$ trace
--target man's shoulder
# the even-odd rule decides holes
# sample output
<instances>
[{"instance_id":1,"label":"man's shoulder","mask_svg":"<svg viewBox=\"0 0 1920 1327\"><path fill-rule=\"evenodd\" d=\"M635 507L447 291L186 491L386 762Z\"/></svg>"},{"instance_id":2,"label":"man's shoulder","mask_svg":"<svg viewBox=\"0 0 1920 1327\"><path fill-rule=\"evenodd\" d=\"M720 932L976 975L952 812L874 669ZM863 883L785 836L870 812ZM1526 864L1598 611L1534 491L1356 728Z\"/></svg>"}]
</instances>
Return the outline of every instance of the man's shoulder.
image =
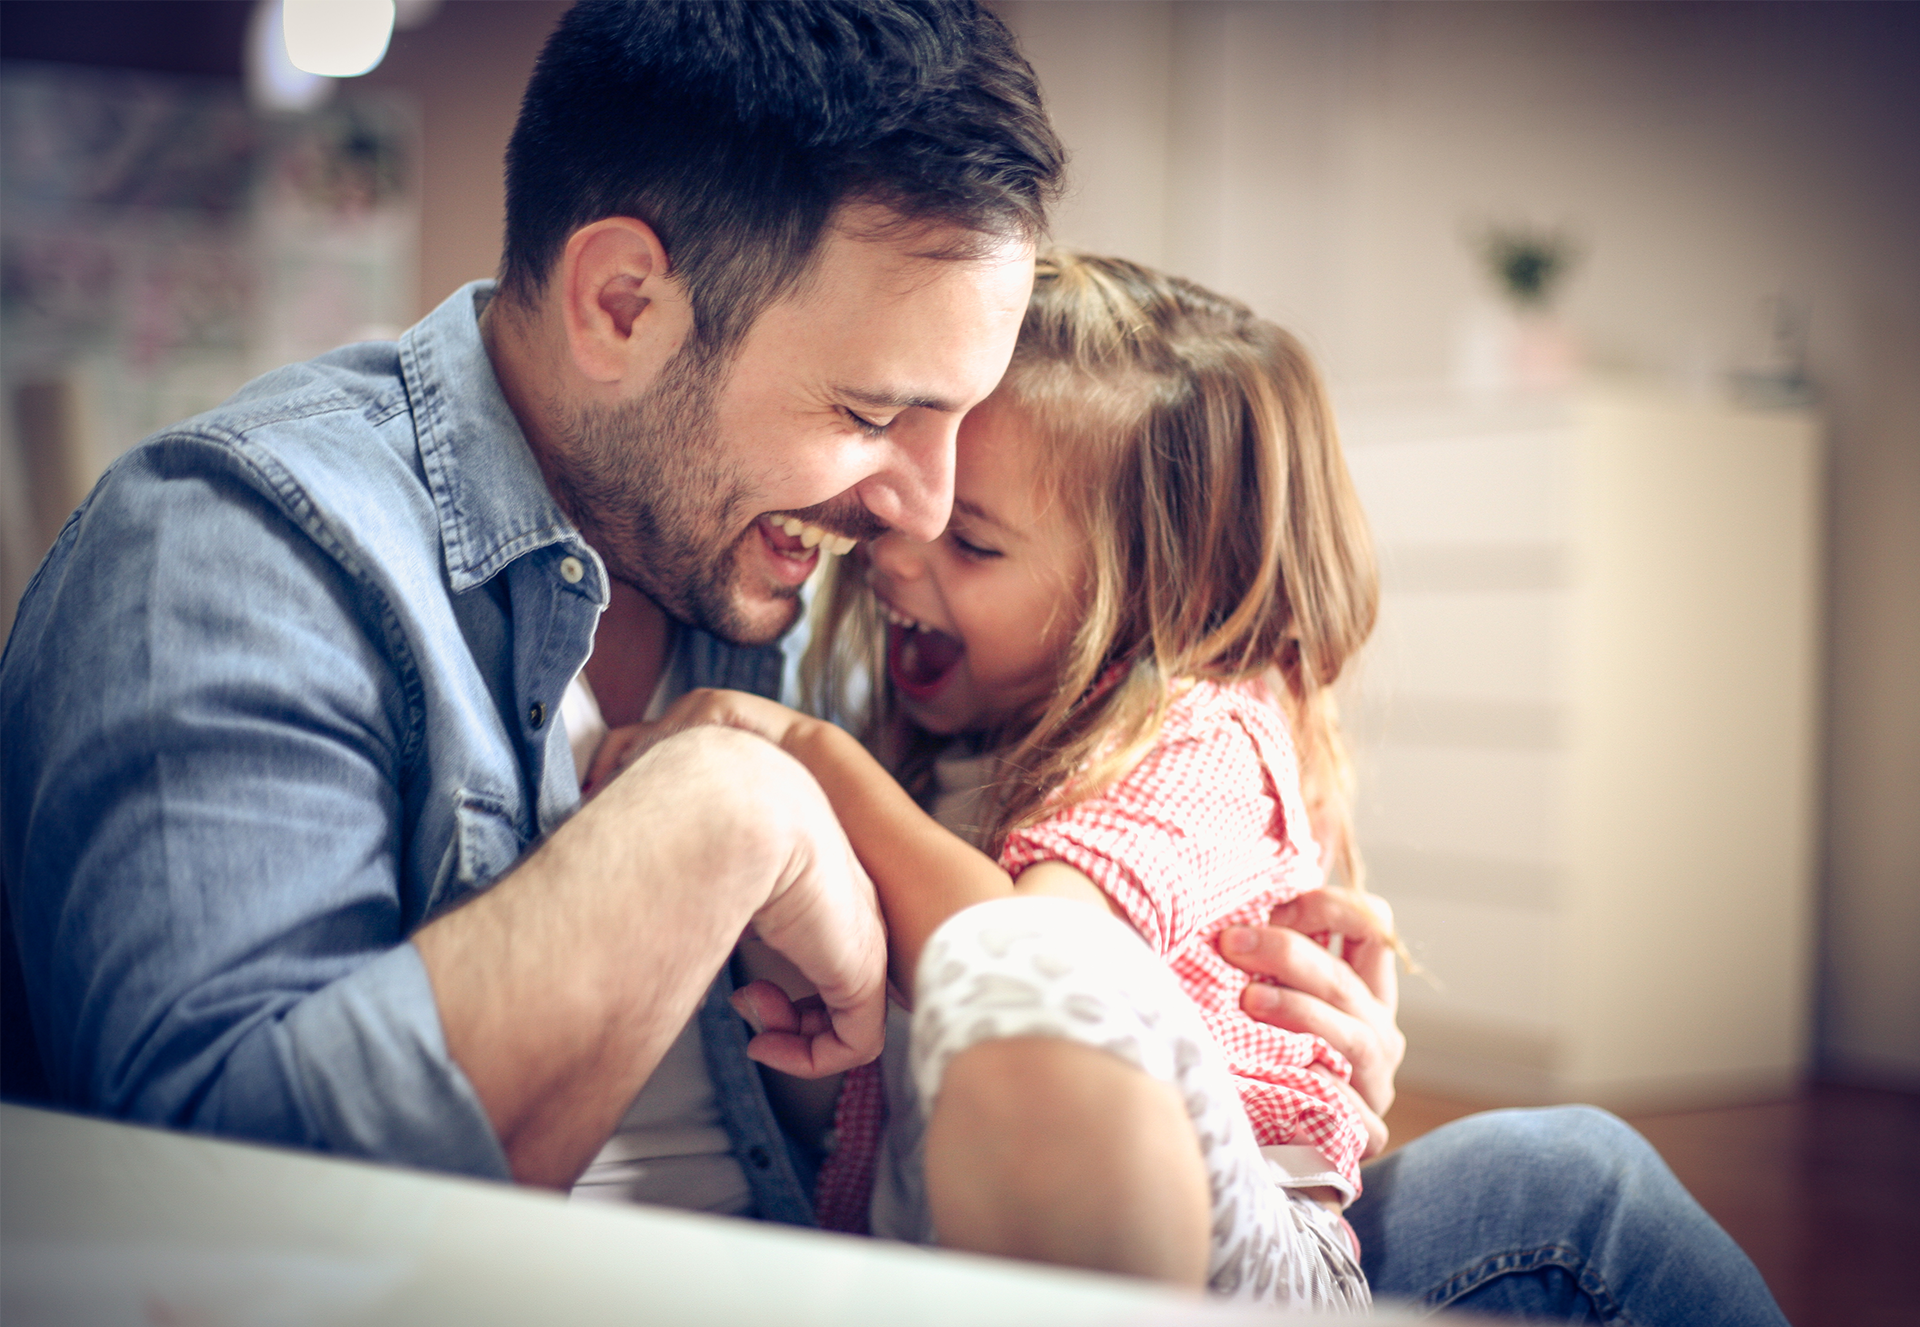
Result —
<instances>
[{"instance_id":1,"label":"man's shoulder","mask_svg":"<svg viewBox=\"0 0 1920 1327\"><path fill-rule=\"evenodd\" d=\"M375 342L348 346L309 361L283 366L254 379L221 404L152 435L139 446L150 447L198 443L211 452L230 452L258 464L302 471L391 460L418 472L418 444L396 344Z\"/></svg>"},{"instance_id":2,"label":"man's shoulder","mask_svg":"<svg viewBox=\"0 0 1920 1327\"><path fill-rule=\"evenodd\" d=\"M342 347L310 360L284 365L251 380L218 406L175 427L181 429L203 424L230 430L246 431L336 415L357 415L376 423L409 409L401 367L400 348L396 342L365 342Z\"/></svg>"},{"instance_id":3,"label":"man's shoulder","mask_svg":"<svg viewBox=\"0 0 1920 1327\"><path fill-rule=\"evenodd\" d=\"M181 500L197 503L263 498L286 519L334 553L356 545L438 542L436 517L395 344L366 342L274 370L250 382L222 404L148 436L112 467L87 504L132 500L139 507L165 506L167 489L184 489Z\"/></svg>"}]
</instances>

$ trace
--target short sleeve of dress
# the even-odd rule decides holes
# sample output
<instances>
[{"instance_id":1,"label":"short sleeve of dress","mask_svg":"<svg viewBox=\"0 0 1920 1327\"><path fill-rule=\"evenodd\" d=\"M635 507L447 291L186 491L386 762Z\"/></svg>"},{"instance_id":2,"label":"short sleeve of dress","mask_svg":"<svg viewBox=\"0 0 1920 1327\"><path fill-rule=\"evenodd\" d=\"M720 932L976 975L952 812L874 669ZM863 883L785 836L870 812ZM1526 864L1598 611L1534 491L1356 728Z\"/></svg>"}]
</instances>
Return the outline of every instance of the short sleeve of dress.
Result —
<instances>
[{"instance_id":1,"label":"short sleeve of dress","mask_svg":"<svg viewBox=\"0 0 1920 1327\"><path fill-rule=\"evenodd\" d=\"M1042 861L1058 860L1086 874L1158 953L1170 955L1212 926L1221 913L1245 904L1244 884L1282 863L1257 860L1291 852L1276 822L1283 815L1272 779L1249 733L1210 687L1173 708L1158 742L1132 770L1106 791L1008 835L999 862L1013 876Z\"/></svg>"}]
</instances>

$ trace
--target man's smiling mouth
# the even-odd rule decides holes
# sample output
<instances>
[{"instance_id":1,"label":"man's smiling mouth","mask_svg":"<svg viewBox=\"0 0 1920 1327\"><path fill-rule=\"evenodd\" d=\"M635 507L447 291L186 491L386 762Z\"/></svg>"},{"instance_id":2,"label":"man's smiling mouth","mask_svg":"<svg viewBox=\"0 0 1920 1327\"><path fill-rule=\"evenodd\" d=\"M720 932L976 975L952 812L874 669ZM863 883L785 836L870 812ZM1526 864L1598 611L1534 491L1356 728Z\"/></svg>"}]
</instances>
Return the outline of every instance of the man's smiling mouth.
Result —
<instances>
[{"instance_id":1,"label":"man's smiling mouth","mask_svg":"<svg viewBox=\"0 0 1920 1327\"><path fill-rule=\"evenodd\" d=\"M851 551L858 541L852 536L837 534L789 513L773 513L763 518L766 523L790 538L799 540L800 549L809 550L820 547L836 555L843 555Z\"/></svg>"}]
</instances>

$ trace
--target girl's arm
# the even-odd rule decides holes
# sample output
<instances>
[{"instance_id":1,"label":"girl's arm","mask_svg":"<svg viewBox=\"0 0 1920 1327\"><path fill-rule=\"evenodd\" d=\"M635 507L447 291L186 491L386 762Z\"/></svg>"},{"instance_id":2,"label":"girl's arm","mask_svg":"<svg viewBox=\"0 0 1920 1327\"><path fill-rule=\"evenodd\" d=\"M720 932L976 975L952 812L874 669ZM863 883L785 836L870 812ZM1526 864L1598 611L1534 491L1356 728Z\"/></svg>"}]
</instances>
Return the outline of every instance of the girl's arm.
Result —
<instances>
[{"instance_id":1,"label":"girl's arm","mask_svg":"<svg viewBox=\"0 0 1920 1327\"><path fill-rule=\"evenodd\" d=\"M854 848L875 883L888 929L890 974L899 990L908 991L925 940L950 917L967 906L1015 894L1048 894L1079 899L1105 907L1105 896L1080 872L1059 862L1037 863L1014 882L1003 868L928 816L859 742L844 730L822 721L801 718L780 744L818 779Z\"/></svg>"},{"instance_id":2,"label":"girl's arm","mask_svg":"<svg viewBox=\"0 0 1920 1327\"><path fill-rule=\"evenodd\" d=\"M743 728L763 736L800 761L819 782L854 849L875 885L889 932L889 973L898 989L908 993L925 940L949 917L968 906L1017 893L1073 897L1105 906L1105 896L1080 872L1057 861L1036 864L1014 882L996 863L930 818L858 741L842 729L756 696L733 691L697 690L680 699L656 725L639 725L611 733L596 757L587 789L598 788L650 739L681 728L710 723Z\"/></svg>"}]
</instances>

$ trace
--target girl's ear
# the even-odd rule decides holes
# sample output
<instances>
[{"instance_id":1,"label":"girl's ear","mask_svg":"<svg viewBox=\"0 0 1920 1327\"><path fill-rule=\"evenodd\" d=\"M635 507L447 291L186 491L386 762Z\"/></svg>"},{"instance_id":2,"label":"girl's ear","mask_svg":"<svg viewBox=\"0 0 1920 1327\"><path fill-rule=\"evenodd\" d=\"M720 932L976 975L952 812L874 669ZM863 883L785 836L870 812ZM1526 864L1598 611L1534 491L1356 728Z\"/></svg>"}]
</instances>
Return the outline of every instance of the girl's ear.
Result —
<instances>
[{"instance_id":1,"label":"girl's ear","mask_svg":"<svg viewBox=\"0 0 1920 1327\"><path fill-rule=\"evenodd\" d=\"M572 233L560 259L557 277L567 349L576 368L592 382L642 389L679 348L692 325L692 310L684 288L672 273L664 247L651 227L632 217L606 217Z\"/></svg>"}]
</instances>

